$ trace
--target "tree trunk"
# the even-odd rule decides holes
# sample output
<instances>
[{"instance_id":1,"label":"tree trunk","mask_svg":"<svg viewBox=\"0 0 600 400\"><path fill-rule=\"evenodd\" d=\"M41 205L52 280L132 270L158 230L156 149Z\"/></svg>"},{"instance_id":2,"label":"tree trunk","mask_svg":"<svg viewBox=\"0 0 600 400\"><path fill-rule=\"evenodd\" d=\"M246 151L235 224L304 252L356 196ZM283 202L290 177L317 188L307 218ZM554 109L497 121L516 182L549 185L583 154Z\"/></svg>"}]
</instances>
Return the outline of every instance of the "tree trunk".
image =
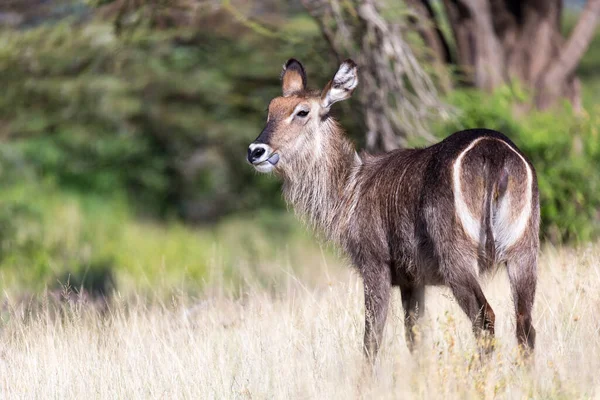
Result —
<instances>
[{"instance_id":1,"label":"tree trunk","mask_svg":"<svg viewBox=\"0 0 600 400\"><path fill-rule=\"evenodd\" d=\"M456 43L457 57L456 64L464 75L467 83L486 90L492 90L503 84L510 84L515 79L535 93L535 105L539 108L547 108L554 104L559 97L568 98L576 109L580 107L580 97L579 82L574 74L575 69L592 38L600 11L600 0L589 0L571 37L567 43L561 32L562 0L443 0Z\"/></svg>"},{"instance_id":2,"label":"tree trunk","mask_svg":"<svg viewBox=\"0 0 600 400\"><path fill-rule=\"evenodd\" d=\"M448 109L439 99L436 86L425 69L424 70L402 35L406 29L402 20L385 19L377 0L303 0L303 5L316 20L326 41L339 61L351 56L359 65L359 77L361 84L357 93L360 104L359 110L366 127L366 146L371 152L386 151L405 146L417 138L424 138L432 143L435 139L428 130L427 122L433 116L444 116ZM438 42L440 54L444 53L442 38L434 29L428 39ZM423 26L425 35L429 35L429 27ZM433 12L424 10L426 16L433 16Z\"/></svg>"},{"instance_id":3,"label":"tree trunk","mask_svg":"<svg viewBox=\"0 0 600 400\"><path fill-rule=\"evenodd\" d=\"M454 39L456 54L452 54L432 8L432 0L404 0L415 11L408 19L409 27L418 32L433 56L433 65L451 63L456 65L464 83L489 91L504 85L520 84L534 94L534 105L541 109L550 107L560 98L568 98L576 109L580 108L580 84L574 72L593 36L600 11L600 0L589 0L576 27L568 40L561 33L562 0L442 0ZM341 60L349 56L355 57L360 66L360 78L363 83L359 92L360 111L367 129L367 147L371 150L389 150L407 145L416 137L432 139L426 124L427 119L433 115L444 116L447 110L439 101L435 82L420 64L403 37L406 32L405 20L382 17L390 13L384 8L387 3L374 0L302 0L303 4L316 21L337 59Z\"/></svg>"},{"instance_id":4,"label":"tree trunk","mask_svg":"<svg viewBox=\"0 0 600 400\"><path fill-rule=\"evenodd\" d=\"M504 82L504 72L502 66L503 53L500 42L494 32L492 21L490 4L485 0L443 0L455 39L457 55L457 64L468 82L482 89L491 90Z\"/></svg>"},{"instance_id":5,"label":"tree trunk","mask_svg":"<svg viewBox=\"0 0 600 400\"><path fill-rule=\"evenodd\" d=\"M545 74L538 80L536 94L536 103L537 107L542 109L547 108L553 104L561 95L570 99L575 109L581 109L580 98L580 84L578 79L574 74L576 68L593 37L600 13L600 0L589 0L575 28L568 41L563 47L555 60ZM562 84L562 86L555 85L557 83Z\"/></svg>"},{"instance_id":6,"label":"tree trunk","mask_svg":"<svg viewBox=\"0 0 600 400\"><path fill-rule=\"evenodd\" d=\"M415 0L406 0L407 5L414 11L414 15L409 14L408 21L411 28L419 33L428 52L426 60L432 64L435 69L440 88L447 93L453 86L446 66L452 62L451 53L450 48L441 30L435 13L431 5L427 1Z\"/></svg>"},{"instance_id":7,"label":"tree trunk","mask_svg":"<svg viewBox=\"0 0 600 400\"><path fill-rule=\"evenodd\" d=\"M409 16L409 21L420 34L425 44L431 51L436 60L442 63L449 64L451 61L450 49L448 44L443 35L433 9L428 1L414 0L406 0L406 2L414 11L417 17L416 18Z\"/></svg>"}]
</instances>

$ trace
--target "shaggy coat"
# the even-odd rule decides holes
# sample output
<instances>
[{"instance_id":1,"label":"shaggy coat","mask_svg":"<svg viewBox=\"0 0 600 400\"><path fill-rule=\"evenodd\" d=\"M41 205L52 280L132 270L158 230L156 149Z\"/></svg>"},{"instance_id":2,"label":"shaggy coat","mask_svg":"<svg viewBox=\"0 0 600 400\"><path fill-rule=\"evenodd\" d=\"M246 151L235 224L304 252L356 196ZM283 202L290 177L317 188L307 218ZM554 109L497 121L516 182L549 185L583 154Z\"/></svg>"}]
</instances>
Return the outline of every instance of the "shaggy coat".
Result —
<instances>
[{"instance_id":1,"label":"shaggy coat","mask_svg":"<svg viewBox=\"0 0 600 400\"><path fill-rule=\"evenodd\" d=\"M357 83L356 64L347 60L321 93L306 91L306 76L300 63L291 59L283 69L283 97L271 101L266 128L248 150L248 160L261 172L273 171L282 177L284 196L297 212L347 253L363 278L365 299L365 354L374 358L381 342L392 286L400 289L405 316L405 329L408 346L412 349L415 341L414 325L424 308L424 289L426 285L444 285L450 288L458 303L472 321L474 331L485 350L491 350L495 316L481 289L478 277L500 264L506 265L515 304L517 340L527 350L534 348L535 338L531 315L536 285L539 219L539 201L535 169L514 143L501 133L486 129L473 129L454 133L441 142L427 148L399 150L376 156L358 153L329 112L331 104L349 97Z\"/></svg>"}]
</instances>

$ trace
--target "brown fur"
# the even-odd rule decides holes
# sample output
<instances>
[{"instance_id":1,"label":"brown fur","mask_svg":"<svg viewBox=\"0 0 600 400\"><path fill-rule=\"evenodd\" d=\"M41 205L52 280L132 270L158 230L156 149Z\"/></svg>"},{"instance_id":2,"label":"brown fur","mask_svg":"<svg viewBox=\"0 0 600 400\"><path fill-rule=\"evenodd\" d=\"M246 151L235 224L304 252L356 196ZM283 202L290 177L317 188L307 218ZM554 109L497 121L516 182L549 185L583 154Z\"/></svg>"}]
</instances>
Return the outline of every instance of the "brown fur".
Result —
<instances>
[{"instance_id":1,"label":"brown fur","mask_svg":"<svg viewBox=\"0 0 600 400\"><path fill-rule=\"evenodd\" d=\"M510 140L500 133L489 130L472 130L455 133L436 145L422 149L400 150L377 156L358 155L338 124L328 113L332 103L348 97L355 85L352 74L357 74L354 63L344 64L322 93L306 92L304 69L291 59L285 66L294 73L288 79L286 70L283 76L283 97L271 100L267 126L255 143L268 145L281 158L274 170L283 180L284 197L292 206L328 239L337 243L349 256L363 278L365 299L365 354L374 358L381 341L392 287L400 288L405 316L405 329L408 346L412 349L415 341L414 325L424 310L424 289L426 285L447 285L471 321L476 335L484 340L486 349L490 349L494 332L495 316L480 287L478 276L499 264L506 264L515 303L517 339L524 348L533 349L536 333L530 321L536 283L539 213L537 183L534 169ZM463 209L457 199L458 189L466 205ZM298 109L309 112L306 116L298 115ZM458 173L458 187L453 173Z\"/></svg>"}]
</instances>

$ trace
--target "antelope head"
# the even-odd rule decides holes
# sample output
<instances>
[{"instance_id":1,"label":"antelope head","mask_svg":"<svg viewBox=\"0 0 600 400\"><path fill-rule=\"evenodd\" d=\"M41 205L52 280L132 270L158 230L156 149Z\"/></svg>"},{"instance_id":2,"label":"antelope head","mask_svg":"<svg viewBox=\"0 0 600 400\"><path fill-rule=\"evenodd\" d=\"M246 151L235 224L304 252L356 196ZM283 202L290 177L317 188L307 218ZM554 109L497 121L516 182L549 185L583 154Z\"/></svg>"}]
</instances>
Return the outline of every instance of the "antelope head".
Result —
<instances>
[{"instance_id":1,"label":"antelope head","mask_svg":"<svg viewBox=\"0 0 600 400\"><path fill-rule=\"evenodd\" d=\"M290 59L285 63L282 74L282 96L272 99L268 108L267 124L259 136L248 148L247 159L259 172L266 173L273 171L284 170L292 164L296 164L300 161L309 162L319 162L319 158L323 155L323 148L327 142L327 135L331 133L332 122L329 117L330 108L335 103L349 98L358 84L357 65L351 60L347 60L342 63L332 80L328 83L322 91L312 91L307 89L307 80L305 71L301 63L294 59Z\"/></svg>"}]
</instances>

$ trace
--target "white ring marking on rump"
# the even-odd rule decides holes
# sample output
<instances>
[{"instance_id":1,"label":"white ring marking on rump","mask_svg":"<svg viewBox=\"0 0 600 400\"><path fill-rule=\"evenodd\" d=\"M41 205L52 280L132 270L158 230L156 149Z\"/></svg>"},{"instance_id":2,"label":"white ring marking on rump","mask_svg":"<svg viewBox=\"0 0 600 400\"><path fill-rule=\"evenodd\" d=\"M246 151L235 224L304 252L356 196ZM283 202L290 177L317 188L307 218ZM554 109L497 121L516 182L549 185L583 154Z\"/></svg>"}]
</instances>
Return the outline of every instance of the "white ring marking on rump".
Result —
<instances>
[{"instance_id":1,"label":"white ring marking on rump","mask_svg":"<svg viewBox=\"0 0 600 400\"><path fill-rule=\"evenodd\" d=\"M464 157L477 143L486 137L481 137L472 142L466 149L461 152L455 161L453 167L453 188L456 213L465 231L469 237L477 243L479 243L480 231L480 222L474 218L470 212L462 193L460 176L461 172L461 162Z\"/></svg>"},{"instance_id":2,"label":"white ring marking on rump","mask_svg":"<svg viewBox=\"0 0 600 400\"><path fill-rule=\"evenodd\" d=\"M529 219L531 215L532 189L533 178L531 169L524 157L512 148L508 143L494 138L486 137L481 137L472 142L466 149L461 152L455 161L453 167L453 187L456 213L465 231L470 238L477 243L479 243L481 225L478 220L471 214L463 196L461 184L461 164L464 157L476 144L485 139L497 140L505 145L521 159L525 166L527 177L526 202L519 215L515 221L510 221L510 193L507 193L493 222L493 230L495 242L500 249L504 250L510 247L521 237L525 230Z\"/></svg>"},{"instance_id":3,"label":"white ring marking on rump","mask_svg":"<svg viewBox=\"0 0 600 400\"><path fill-rule=\"evenodd\" d=\"M510 206L511 200L508 194L502 203L493 222L493 231L499 250L503 251L507 249L518 241L526 230L528 222L530 218L532 209L532 191L533 175L530 167L524 157L516 151L508 144L503 141L502 142L521 159L525 167L527 176L527 185L525 203L518 217L513 221L510 220Z\"/></svg>"}]
</instances>

